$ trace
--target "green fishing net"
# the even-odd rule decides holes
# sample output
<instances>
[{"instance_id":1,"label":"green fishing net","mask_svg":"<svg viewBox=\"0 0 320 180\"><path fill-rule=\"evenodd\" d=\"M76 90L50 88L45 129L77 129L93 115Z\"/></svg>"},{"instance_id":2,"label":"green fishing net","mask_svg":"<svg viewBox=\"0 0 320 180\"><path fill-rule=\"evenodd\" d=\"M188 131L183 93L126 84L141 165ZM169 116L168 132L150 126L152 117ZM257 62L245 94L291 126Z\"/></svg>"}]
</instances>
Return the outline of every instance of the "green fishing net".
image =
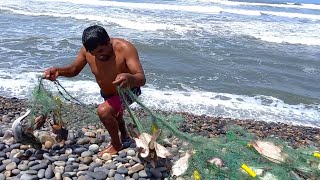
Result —
<instances>
[{"instance_id":1,"label":"green fishing net","mask_svg":"<svg viewBox=\"0 0 320 180\"><path fill-rule=\"evenodd\" d=\"M168 137L177 138L189 145L180 149L178 157L184 156L185 154L190 153L187 170L181 175L187 179L200 179L211 180L216 179L220 180L270 179L288 180L295 179L320 179L320 159L316 156L320 156L316 147L303 147L295 149L290 146L285 142L277 138L273 138L259 139L239 126L229 126L225 135L213 138L209 138L192 134L185 133L179 130L179 125L185 121L182 115L160 112L150 109L134 94L130 90L118 88L118 92L122 100L126 113L125 120L127 124L133 124L135 129L139 133L148 133L152 135L157 129L161 129L161 135L156 141L161 144L165 144ZM76 126L87 125L91 123L101 125L96 114L96 106L84 104L69 94L58 81L53 82L56 88L54 91L45 87L40 77L38 85L34 88L31 99L29 97L29 106L34 116L41 114L48 116L54 116L58 121L62 121L69 128ZM268 157L258 152L256 148L259 141L264 142L270 142L281 150L282 161ZM137 103L139 111L137 111L129 105L128 101L133 101ZM174 179L171 174L167 179ZM177 160L175 158L173 165Z\"/></svg>"}]
</instances>

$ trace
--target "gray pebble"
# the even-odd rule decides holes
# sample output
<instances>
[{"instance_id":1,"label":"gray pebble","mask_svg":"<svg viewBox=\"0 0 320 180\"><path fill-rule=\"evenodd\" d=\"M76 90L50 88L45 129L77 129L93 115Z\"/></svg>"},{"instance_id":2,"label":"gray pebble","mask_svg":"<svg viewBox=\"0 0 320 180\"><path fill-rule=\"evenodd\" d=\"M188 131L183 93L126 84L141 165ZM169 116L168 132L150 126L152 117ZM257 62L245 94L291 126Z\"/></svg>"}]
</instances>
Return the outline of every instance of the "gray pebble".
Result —
<instances>
[{"instance_id":1,"label":"gray pebble","mask_svg":"<svg viewBox=\"0 0 320 180\"><path fill-rule=\"evenodd\" d=\"M37 170L37 171L41 169L46 169L48 167L47 163L42 163L35 165L29 168L32 170Z\"/></svg>"},{"instance_id":2,"label":"gray pebble","mask_svg":"<svg viewBox=\"0 0 320 180\"><path fill-rule=\"evenodd\" d=\"M40 169L37 174L38 178L42 179L43 178L45 177L45 169Z\"/></svg>"},{"instance_id":3,"label":"gray pebble","mask_svg":"<svg viewBox=\"0 0 320 180\"><path fill-rule=\"evenodd\" d=\"M88 157L92 156L92 152L90 151L85 151L81 153L81 157Z\"/></svg>"},{"instance_id":4,"label":"gray pebble","mask_svg":"<svg viewBox=\"0 0 320 180\"><path fill-rule=\"evenodd\" d=\"M0 180L6 180L6 178L4 174L0 173Z\"/></svg>"},{"instance_id":5,"label":"gray pebble","mask_svg":"<svg viewBox=\"0 0 320 180\"><path fill-rule=\"evenodd\" d=\"M120 174L115 174L114 179L117 180L125 180L125 178Z\"/></svg>"},{"instance_id":6,"label":"gray pebble","mask_svg":"<svg viewBox=\"0 0 320 180\"><path fill-rule=\"evenodd\" d=\"M82 147L74 149L74 153L78 154L79 156L82 152L86 151L88 151L86 150L88 149Z\"/></svg>"},{"instance_id":7,"label":"gray pebble","mask_svg":"<svg viewBox=\"0 0 320 180\"><path fill-rule=\"evenodd\" d=\"M14 169L10 172L14 175L18 175L20 172L20 170L18 169Z\"/></svg>"},{"instance_id":8,"label":"gray pebble","mask_svg":"<svg viewBox=\"0 0 320 180\"><path fill-rule=\"evenodd\" d=\"M83 176L79 176L78 180L86 180L86 177L82 175Z\"/></svg>"},{"instance_id":9,"label":"gray pebble","mask_svg":"<svg viewBox=\"0 0 320 180\"><path fill-rule=\"evenodd\" d=\"M0 157L7 158L7 156L5 152L0 151Z\"/></svg>"},{"instance_id":10,"label":"gray pebble","mask_svg":"<svg viewBox=\"0 0 320 180\"><path fill-rule=\"evenodd\" d=\"M43 158L48 160L52 162L56 161L55 160L55 159L51 157L46 153L44 155L43 153Z\"/></svg>"},{"instance_id":11,"label":"gray pebble","mask_svg":"<svg viewBox=\"0 0 320 180\"><path fill-rule=\"evenodd\" d=\"M21 179L26 180L38 180L38 177L36 175L24 174L21 176Z\"/></svg>"},{"instance_id":12,"label":"gray pebble","mask_svg":"<svg viewBox=\"0 0 320 180\"><path fill-rule=\"evenodd\" d=\"M103 180L107 178L107 174L106 173L101 171L95 172L88 171L87 170L86 175L88 175L95 179Z\"/></svg>"},{"instance_id":13,"label":"gray pebble","mask_svg":"<svg viewBox=\"0 0 320 180\"><path fill-rule=\"evenodd\" d=\"M132 178L137 179L135 180L139 179L139 174L138 173L134 173L132 176Z\"/></svg>"},{"instance_id":14,"label":"gray pebble","mask_svg":"<svg viewBox=\"0 0 320 180\"><path fill-rule=\"evenodd\" d=\"M109 169L108 177L110 177L110 178L115 176L116 171L112 169L110 171Z\"/></svg>"},{"instance_id":15,"label":"gray pebble","mask_svg":"<svg viewBox=\"0 0 320 180\"><path fill-rule=\"evenodd\" d=\"M139 177L145 178L148 177L148 176L145 170L141 170L143 171L139 171Z\"/></svg>"},{"instance_id":16,"label":"gray pebble","mask_svg":"<svg viewBox=\"0 0 320 180\"><path fill-rule=\"evenodd\" d=\"M113 163L109 163L103 166L106 167L108 169L115 169L118 167Z\"/></svg>"},{"instance_id":17,"label":"gray pebble","mask_svg":"<svg viewBox=\"0 0 320 180\"><path fill-rule=\"evenodd\" d=\"M10 148L15 149L19 149L21 145L21 143L14 143L16 144L12 144L10 147Z\"/></svg>"},{"instance_id":18,"label":"gray pebble","mask_svg":"<svg viewBox=\"0 0 320 180\"><path fill-rule=\"evenodd\" d=\"M28 170L29 168L30 167L26 164L20 164L18 165L18 169L20 169L22 171Z\"/></svg>"},{"instance_id":19,"label":"gray pebble","mask_svg":"<svg viewBox=\"0 0 320 180\"><path fill-rule=\"evenodd\" d=\"M127 174L128 172L128 168L124 167L121 167L117 169L116 172L120 174Z\"/></svg>"},{"instance_id":20,"label":"gray pebble","mask_svg":"<svg viewBox=\"0 0 320 180\"><path fill-rule=\"evenodd\" d=\"M54 176L53 169L52 165L48 165L47 169L45 171L45 178L49 179L53 177Z\"/></svg>"},{"instance_id":21,"label":"gray pebble","mask_svg":"<svg viewBox=\"0 0 320 180\"><path fill-rule=\"evenodd\" d=\"M6 148L5 144L0 144L0 151L1 151Z\"/></svg>"},{"instance_id":22,"label":"gray pebble","mask_svg":"<svg viewBox=\"0 0 320 180\"><path fill-rule=\"evenodd\" d=\"M37 171L35 170L28 170L26 171L22 171L19 173L24 174L36 175L37 173Z\"/></svg>"},{"instance_id":23,"label":"gray pebble","mask_svg":"<svg viewBox=\"0 0 320 180\"><path fill-rule=\"evenodd\" d=\"M68 166L65 166L65 172L72 172L74 170L74 166L70 165L66 165Z\"/></svg>"},{"instance_id":24,"label":"gray pebble","mask_svg":"<svg viewBox=\"0 0 320 180\"><path fill-rule=\"evenodd\" d=\"M8 171L10 171L16 168L17 166L18 165L14 162L10 162L12 163L7 164L6 169Z\"/></svg>"},{"instance_id":25,"label":"gray pebble","mask_svg":"<svg viewBox=\"0 0 320 180\"><path fill-rule=\"evenodd\" d=\"M93 144L89 146L89 150L95 153L97 153L99 150L99 146L97 144Z\"/></svg>"},{"instance_id":26,"label":"gray pebble","mask_svg":"<svg viewBox=\"0 0 320 180\"><path fill-rule=\"evenodd\" d=\"M100 167L101 165L97 163L92 163L89 168L88 171L89 171L93 172L96 167Z\"/></svg>"}]
</instances>

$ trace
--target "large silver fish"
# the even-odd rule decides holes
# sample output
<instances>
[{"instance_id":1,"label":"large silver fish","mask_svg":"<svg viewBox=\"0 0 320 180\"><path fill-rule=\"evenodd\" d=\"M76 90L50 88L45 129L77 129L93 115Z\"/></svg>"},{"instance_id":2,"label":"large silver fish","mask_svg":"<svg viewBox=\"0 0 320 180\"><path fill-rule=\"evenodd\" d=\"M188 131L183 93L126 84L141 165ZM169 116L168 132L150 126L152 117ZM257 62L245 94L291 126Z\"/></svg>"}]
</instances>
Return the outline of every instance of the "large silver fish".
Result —
<instances>
[{"instance_id":1,"label":"large silver fish","mask_svg":"<svg viewBox=\"0 0 320 180\"><path fill-rule=\"evenodd\" d=\"M24 115L18 118L13 122L12 127L12 131L15 139L17 143L18 142L25 144L29 144L34 146L35 148L40 149L41 149L42 145L38 139L34 136L31 129L22 125L22 120L23 120L29 115L31 111L29 109Z\"/></svg>"}]
</instances>

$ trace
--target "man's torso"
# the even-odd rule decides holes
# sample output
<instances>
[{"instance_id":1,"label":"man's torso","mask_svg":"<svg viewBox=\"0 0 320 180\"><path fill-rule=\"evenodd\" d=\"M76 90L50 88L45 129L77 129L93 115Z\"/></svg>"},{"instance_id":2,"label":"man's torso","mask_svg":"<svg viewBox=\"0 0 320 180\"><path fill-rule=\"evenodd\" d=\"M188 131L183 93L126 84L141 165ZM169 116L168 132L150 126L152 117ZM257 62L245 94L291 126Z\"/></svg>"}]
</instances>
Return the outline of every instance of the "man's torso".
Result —
<instances>
[{"instance_id":1,"label":"man's torso","mask_svg":"<svg viewBox=\"0 0 320 180\"><path fill-rule=\"evenodd\" d=\"M86 59L90 67L92 72L95 76L97 82L100 87L102 92L107 95L112 95L117 94L116 86L112 84L118 74L123 73L130 73L130 71L127 66L125 60L126 62L126 60L123 54L122 46L124 46L124 44L125 40L117 39L111 39L111 43L113 47L114 53L115 54L106 61L102 61L98 60L88 52L86 54Z\"/></svg>"}]
</instances>

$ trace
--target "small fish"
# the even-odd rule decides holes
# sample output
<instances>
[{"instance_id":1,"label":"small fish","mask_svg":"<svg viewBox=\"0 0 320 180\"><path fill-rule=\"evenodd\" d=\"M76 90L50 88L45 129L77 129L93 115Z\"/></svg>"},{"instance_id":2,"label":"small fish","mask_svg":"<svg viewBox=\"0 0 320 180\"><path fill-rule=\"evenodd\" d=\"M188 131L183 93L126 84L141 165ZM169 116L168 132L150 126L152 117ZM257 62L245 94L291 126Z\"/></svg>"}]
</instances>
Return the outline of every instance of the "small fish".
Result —
<instances>
[{"instance_id":1,"label":"small fish","mask_svg":"<svg viewBox=\"0 0 320 180\"><path fill-rule=\"evenodd\" d=\"M32 133L33 132L31 128L28 128L22 125L21 121L25 119L30 113L32 111L28 110L24 115L18 118L13 122L12 126L12 130L14 137L14 139L18 142L24 143L25 144L29 144L33 146L38 149L41 149L42 145L40 142Z\"/></svg>"},{"instance_id":2,"label":"small fish","mask_svg":"<svg viewBox=\"0 0 320 180\"><path fill-rule=\"evenodd\" d=\"M189 163L188 165L188 163L190 156L191 158L192 152L190 150L186 152L185 155L175 162L172 168L172 176L174 177L178 177L182 175L187 171Z\"/></svg>"}]
</instances>

